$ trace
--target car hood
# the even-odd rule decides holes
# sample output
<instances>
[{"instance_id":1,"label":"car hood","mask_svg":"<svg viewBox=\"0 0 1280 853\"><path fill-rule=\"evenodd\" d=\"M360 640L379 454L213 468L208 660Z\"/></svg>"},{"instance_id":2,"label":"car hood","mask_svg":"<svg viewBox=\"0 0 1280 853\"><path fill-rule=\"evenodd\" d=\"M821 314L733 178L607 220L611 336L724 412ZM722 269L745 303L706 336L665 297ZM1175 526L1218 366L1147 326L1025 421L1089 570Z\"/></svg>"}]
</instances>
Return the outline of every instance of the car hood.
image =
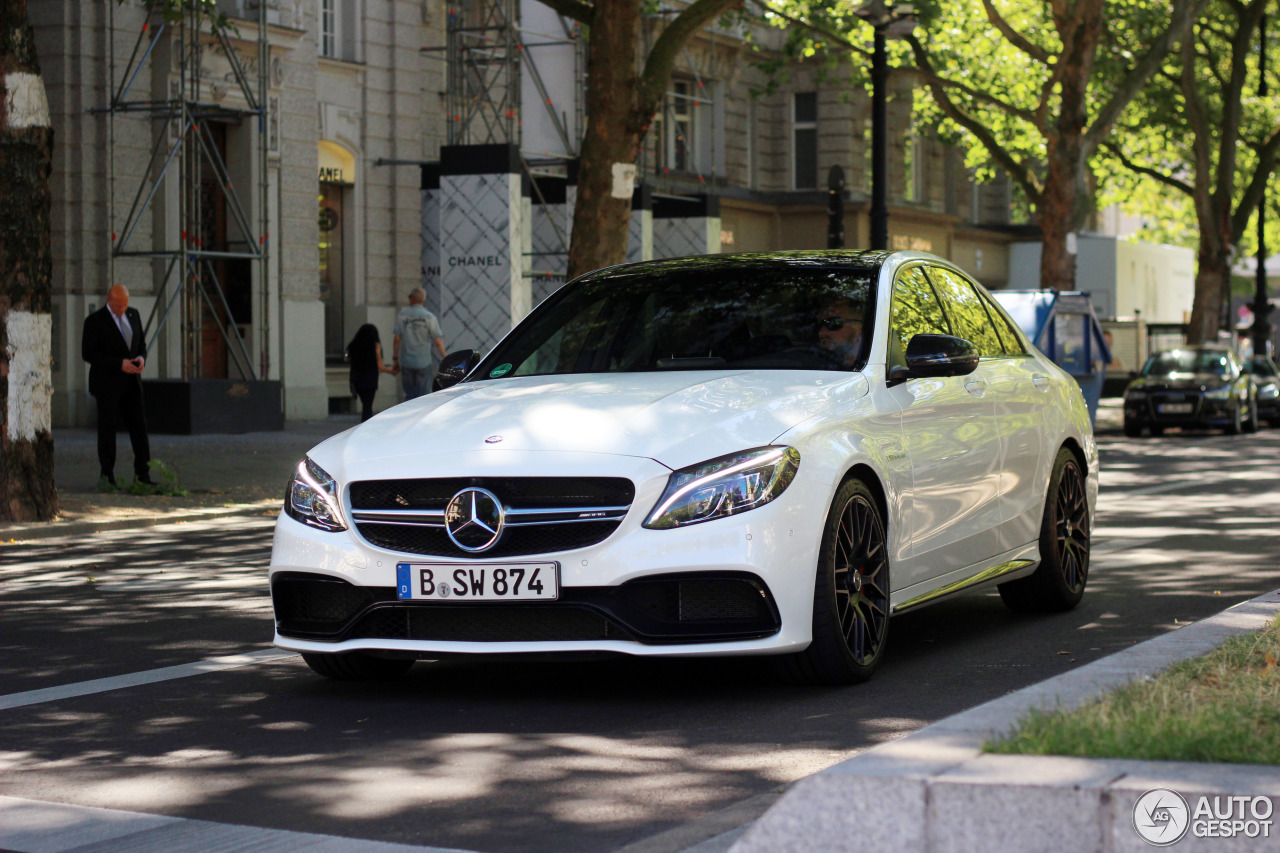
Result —
<instances>
[{"instance_id":1,"label":"car hood","mask_svg":"<svg viewBox=\"0 0 1280 853\"><path fill-rule=\"evenodd\" d=\"M650 458L676 469L740 449L764 445L803 421L865 395L869 384L862 375L809 371L752 371L726 374L723 370L509 378L496 381L469 382L398 405L360 426L335 437L312 451L319 465L336 452L347 473L367 461L480 451L490 452L537 451L612 454Z\"/></svg>"},{"instance_id":2,"label":"car hood","mask_svg":"<svg viewBox=\"0 0 1280 853\"><path fill-rule=\"evenodd\" d=\"M1132 383L1130 387L1133 390L1153 391L1168 390L1196 390L1219 388L1230 384L1230 380L1214 374L1172 374L1142 378Z\"/></svg>"}]
</instances>

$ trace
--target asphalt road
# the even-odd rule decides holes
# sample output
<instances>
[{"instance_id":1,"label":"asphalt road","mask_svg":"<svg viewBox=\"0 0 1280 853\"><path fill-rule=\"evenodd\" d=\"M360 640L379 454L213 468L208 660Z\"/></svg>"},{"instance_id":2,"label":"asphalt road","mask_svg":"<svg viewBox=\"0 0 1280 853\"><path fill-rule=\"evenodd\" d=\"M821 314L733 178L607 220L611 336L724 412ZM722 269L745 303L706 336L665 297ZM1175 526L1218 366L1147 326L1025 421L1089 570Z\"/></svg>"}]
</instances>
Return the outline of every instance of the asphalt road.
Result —
<instances>
[{"instance_id":1,"label":"asphalt road","mask_svg":"<svg viewBox=\"0 0 1280 853\"><path fill-rule=\"evenodd\" d=\"M682 850L757 815L785 784L938 719L1067 670L1280 586L1280 430L1253 436L1169 435L1160 439L1103 438L1103 489L1088 593L1077 611L1048 617L1010 614L993 593L968 595L894 620L885 666L870 684L835 690L782 684L760 660L663 662L623 659L587 663L445 662L419 664L404 681L360 686L323 681L292 656L201 674L5 708L5 696L269 648L271 620L265 577L273 518L258 516L0 546L0 795L400 843L515 853Z\"/></svg>"}]
</instances>

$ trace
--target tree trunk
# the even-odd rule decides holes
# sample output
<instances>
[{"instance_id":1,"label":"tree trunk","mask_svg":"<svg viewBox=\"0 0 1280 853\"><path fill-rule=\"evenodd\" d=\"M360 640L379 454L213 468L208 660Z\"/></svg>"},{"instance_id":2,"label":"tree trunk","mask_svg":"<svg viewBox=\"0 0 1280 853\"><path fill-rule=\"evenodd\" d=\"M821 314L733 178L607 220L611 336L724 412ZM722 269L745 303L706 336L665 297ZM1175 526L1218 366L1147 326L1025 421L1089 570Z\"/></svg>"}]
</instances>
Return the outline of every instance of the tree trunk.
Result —
<instances>
[{"instance_id":1,"label":"tree trunk","mask_svg":"<svg viewBox=\"0 0 1280 853\"><path fill-rule=\"evenodd\" d=\"M1202 227L1198 250L1194 294L1193 308L1187 336L1189 344L1218 341L1218 333L1222 326L1222 313L1230 285L1230 256L1225 242Z\"/></svg>"},{"instance_id":2,"label":"tree trunk","mask_svg":"<svg viewBox=\"0 0 1280 853\"><path fill-rule=\"evenodd\" d=\"M52 140L49 111L36 55L33 33L27 15L27 0L0 0L0 521L49 520L58 512L50 416L51 374L51 241L49 177L51 172Z\"/></svg>"},{"instance_id":3,"label":"tree trunk","mask_svg":"<svg viewBox=\"0 0 1280 853\"><path fill-rule=\"evenodd\" d=\"M651 116L637 117L639 77L637 62L641 0L596 0L589 33L588 52L587 128L582 146L567 275L568 279L604 266L622 262L625 258L633 186L640 141Z\"/></svg>"}]
</instances>

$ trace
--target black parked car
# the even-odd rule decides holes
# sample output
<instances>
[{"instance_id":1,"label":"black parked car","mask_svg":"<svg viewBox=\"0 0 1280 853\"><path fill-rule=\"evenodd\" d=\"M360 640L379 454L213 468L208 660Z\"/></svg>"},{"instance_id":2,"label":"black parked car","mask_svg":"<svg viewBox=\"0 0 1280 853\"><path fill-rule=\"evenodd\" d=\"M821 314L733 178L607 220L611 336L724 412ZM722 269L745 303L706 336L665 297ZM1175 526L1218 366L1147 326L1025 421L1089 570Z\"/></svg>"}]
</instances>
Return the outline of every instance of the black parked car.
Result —
<instances>
[{"instance_id":1,"label":"black parked car","mask_svg":"<svg viewBox=\"0 0 1280 853\"><path fill-rule=\"evenodd\" d=\"M1269 356L1262 355L1251 358L1250 369L1257 387L1257 404L1259 417L1273 426L1280 426L1280 372L1275 361Z\"/></svg>"},{"instance_id":2,"label":"black parked car","mask_svg":"<svg viewBox=\"0 0 1280 853\"><path fill-rule=\"evenodd\" d=\"M1126 388L1124 409L1124 431L1127 436L1138 437L1146 427L1154 435L1160 435L1166 427L1175 426L1188 428L1223 427L1231 434L1256 430L1259 420L1257 384L1233 350L1224 346L1202 345L1156 353L1149 358L1136 379Z\"/></svg>"}]
</instances>

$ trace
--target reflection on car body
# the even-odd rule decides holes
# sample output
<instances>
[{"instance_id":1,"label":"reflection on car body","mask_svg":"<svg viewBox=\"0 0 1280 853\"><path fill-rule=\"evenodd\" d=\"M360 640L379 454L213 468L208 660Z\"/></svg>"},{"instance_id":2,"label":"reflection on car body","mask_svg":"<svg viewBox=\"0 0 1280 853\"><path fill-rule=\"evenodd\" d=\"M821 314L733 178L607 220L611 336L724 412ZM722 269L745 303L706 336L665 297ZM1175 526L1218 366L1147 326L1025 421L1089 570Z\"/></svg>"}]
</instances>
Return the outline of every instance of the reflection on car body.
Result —
<instances>
[{"instance_id":1,"label":"reflection on car body","mask_svg":"<svg viewBox=\"0 0 1280 853\"><path fill-rule=\"evenodd\" d=\"M771 655L806 682L840 683L867 679L883 658L891 615L961 592L996 585L1009 606L1027 610L1070 609L1086 585L1098 462L1088 414L1076 382L1032 347L990 295L949 262L917 252L811 252L688 258L620 266L590 273L559 289L484 356L465 350L445 358L439 392L402 404L314 448L298 468L277 526L270 570L278 646L302 652L311 668L331 678L388 677L439 654L599 652L657 656Z\"/></svg>"}]
</instances>

